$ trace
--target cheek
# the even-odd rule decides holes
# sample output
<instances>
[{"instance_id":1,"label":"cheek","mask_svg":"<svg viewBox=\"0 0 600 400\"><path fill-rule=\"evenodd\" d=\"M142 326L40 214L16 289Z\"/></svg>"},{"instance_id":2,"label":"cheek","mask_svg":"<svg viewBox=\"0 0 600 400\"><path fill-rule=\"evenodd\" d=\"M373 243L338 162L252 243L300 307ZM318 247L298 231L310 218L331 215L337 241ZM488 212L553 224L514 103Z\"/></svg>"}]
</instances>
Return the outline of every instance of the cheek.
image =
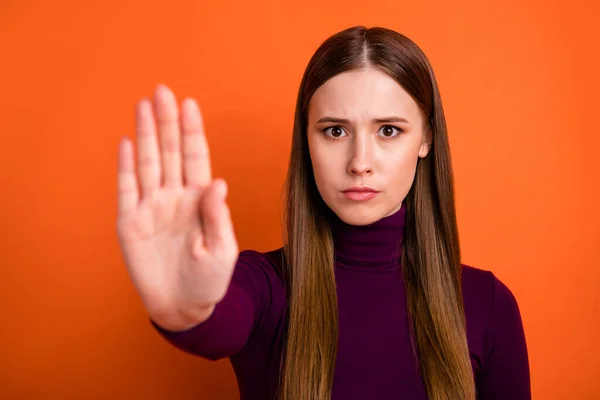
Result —
<instances>
[{"instance_id":1,"label":"cheek","mask_svg":"<svg viewBox=\"0 0 600 400\"><path fill-rule=\"evenodd\" d=\"M332 155L326 146L313 142L309 141L309 148L314 177L319 191L323 197L327 197L327 192L335 189L336 175L340 168L340 157Z\"/></svg>"},{"instance_id":2,"label":"cheek","mask_svg":"<svg viewBox=\"0 0 600 400\"><path fill-rule=\"evenodd\" d=\"M391 158L389 163L386 163L386 174L388 178L389 186L396 195L396 193L406 194L412 185L414 178L418 158L418 154L407 153L402 156Z\"/></svg>"},{"instance_id":3,"label":"cheek","mask_svg":"<svg viewBox=\"0 0 600 400\"><path fill-rule=\"evenodd\" d=\"M318 185L321 186L324 184L333 180L334 171L336 170L335 162L335 158L329 156L321 149L314 149L311 153L311 157L314 174Z\"/></svg>"}]
</instances>

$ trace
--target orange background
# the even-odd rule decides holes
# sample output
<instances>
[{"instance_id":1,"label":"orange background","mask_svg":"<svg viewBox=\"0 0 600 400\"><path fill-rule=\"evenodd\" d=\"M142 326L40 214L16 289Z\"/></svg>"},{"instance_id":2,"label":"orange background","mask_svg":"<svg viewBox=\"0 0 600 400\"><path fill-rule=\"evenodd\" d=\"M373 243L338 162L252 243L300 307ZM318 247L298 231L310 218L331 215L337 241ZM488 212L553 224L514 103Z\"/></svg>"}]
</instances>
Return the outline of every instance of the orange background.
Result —
<instances>
[{"instance_id":1,"label":"orange background","mask_svg":"<svg viewBox=\"0 0 600 400\"><path fill-rule=\"evenodd\" d=\"M228 360L210 362L175 350L154 332L126 272L115 237L117 144L123 135L134 137L134 106L142 96L150 96L159 81L172 87L179 99L195 96L203 108L215 175L226 178L230 186L230 203L240 247L264 250L280 247L279 198L287 164L296 94L303 70L318 45L328 36L351 25L386 26L410 36L428 55L438 78L448 122L457 186L457 207L464 262L496 273L511 289L520 303L529 349L534 399L599 399L600 231L598 96L600 88L598 50L600 12L594 1L504 1L488 6L479 1L306 1L280 2L154 1L52 2L12 0L0 4L0 103L2 144L0 148L2 201L0 228L0 399L58 398L63 399L237 399L237 386Z\"/></svg>"}]
</instances>

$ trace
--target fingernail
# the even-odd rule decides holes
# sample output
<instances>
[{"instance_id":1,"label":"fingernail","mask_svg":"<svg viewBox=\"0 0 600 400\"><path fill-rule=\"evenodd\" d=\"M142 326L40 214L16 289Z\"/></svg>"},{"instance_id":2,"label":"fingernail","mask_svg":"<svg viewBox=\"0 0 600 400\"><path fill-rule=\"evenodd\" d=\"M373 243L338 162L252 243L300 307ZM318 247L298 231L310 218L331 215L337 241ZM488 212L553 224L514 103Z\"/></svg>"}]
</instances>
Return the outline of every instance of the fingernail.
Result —
<instances>
[{"instance_id":1,"label":"fingernail","mask_svg":"<svg viewBox=\"0 0 600 400\"><path fill-rule=\"evenodd\" d=\"M189 97L184 100L187 103L186 108L187 106L189 110L193 112L197 112L199 111L199 107L197 103L194 98Z\"/></svg>"},{"instance_id":2,"label":"fingernail","mask_svg":"<svg viewBox=\"0 0 600 400\"><path fill-rule=\"evenodd\" d=\"M222 198L225 199L226 199L228 193L228 189L227 184L223 179L218 179L218 183L216 183L220 186L218 189Z\"/></svg>"},{"instance_id":3,"label":"fingernail","mask_svg":"<svg viewBox=\"0 0 600 400\"><path fill-rule=\"evenodd\" d=\"M138 104L138 109L140 113L144 115L147 113L150 102L148 98L147 97L143 97Z\"/></svg>"},{"instance_id":4,"label":"fingernail","mask_svg":"<svg viewBox=\"0 0 600 400\"><path fill-rule=\"evenodd\" d=\"M161 83L158 83L155 89L155 95L162 94L164 95L168 93L168 89L166 85Z\"/></svg>"}]
</instances>

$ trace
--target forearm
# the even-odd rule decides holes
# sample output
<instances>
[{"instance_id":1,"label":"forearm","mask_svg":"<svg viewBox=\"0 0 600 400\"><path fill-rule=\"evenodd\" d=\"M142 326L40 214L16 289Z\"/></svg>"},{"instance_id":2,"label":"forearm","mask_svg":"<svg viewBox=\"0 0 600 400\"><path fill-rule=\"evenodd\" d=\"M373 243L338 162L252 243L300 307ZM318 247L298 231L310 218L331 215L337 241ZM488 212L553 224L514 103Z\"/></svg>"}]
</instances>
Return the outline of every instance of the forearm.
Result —
<instances>
[{"instance_id":1,"label":"forearm","mask_svg":"<svg viewBox=\"0 0 600 400\"><path fill-rule=\"evenodd\" d=\"M173 345L183 351L209 359L215 360L233 355L242 348L248 339L254 323L254 306L242 288L232 284L224 298L214 306L207 318L191 326L185 323L185 318L171 324L167 323L168 330L156 321L150 319L153 325L163 337Z\"/></svg>"},{"instance_id":2,"label":"forearm","mask_svg":"<svg viewBox=\"0 0 600 400\"><path fill-rule=\"evenodd\" d=\"M214 311L216 304L213 304L209 306L191 307L184 309L167 310L149 315L150 319L161 328L166 331L174 332L186 331L208 320Z\"/></svg>"}]
</instances>

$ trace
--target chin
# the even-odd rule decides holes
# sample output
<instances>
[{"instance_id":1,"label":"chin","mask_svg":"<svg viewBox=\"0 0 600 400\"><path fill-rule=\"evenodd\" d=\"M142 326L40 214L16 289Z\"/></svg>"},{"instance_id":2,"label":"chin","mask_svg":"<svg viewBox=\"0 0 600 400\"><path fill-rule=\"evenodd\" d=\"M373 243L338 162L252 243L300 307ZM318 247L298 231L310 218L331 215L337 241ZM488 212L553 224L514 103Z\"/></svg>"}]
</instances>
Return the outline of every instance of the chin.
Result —
<instances>
[{"instance_id":1,"label":"chin","mask_svg":"<svg viewBox=\"0 0 600 400\"><path fill-rule=\"evenodd\" d=\"M361 205L352 206L344 205L337 205L334 207L330 207L335 214L344 222L351 225L368 225L377 221L385 215L384 211L375 206Z\"/></svg>"}]
</instances>

